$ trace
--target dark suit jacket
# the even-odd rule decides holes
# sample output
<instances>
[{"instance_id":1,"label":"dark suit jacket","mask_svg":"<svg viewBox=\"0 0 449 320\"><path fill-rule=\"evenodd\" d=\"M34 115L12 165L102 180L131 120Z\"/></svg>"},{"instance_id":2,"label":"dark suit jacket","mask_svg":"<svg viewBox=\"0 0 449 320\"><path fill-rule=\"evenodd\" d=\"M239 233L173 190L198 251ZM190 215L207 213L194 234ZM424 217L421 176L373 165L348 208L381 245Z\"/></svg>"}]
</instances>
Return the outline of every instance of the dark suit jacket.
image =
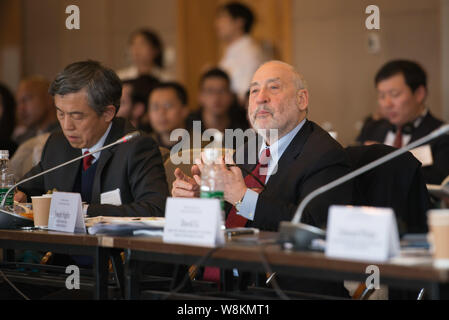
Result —
<instances>
[{"instance_id":1,"label":"dark suit jacket","mask_svg":"<svg viewBox=\"0 0 449 320\"><path fill-rule=\"evenodd\" d=\"M277 172L269 178L264 191L260 193L255 212L254 221L248 221L247 226L269 231L278 231L280 221L290 221L293 217L299 204L304 197L316 189L337 178L342 176L350 171L350 163L343 148L325 131L313 122L307 120L306 122L279 159ZM314 199L306 208L301 221L314 226L325 228L327 223L328 207L333 204L351 204L352 198L352 181L344 185L328 192ZM253 171L256 165L242 165L248 171ZM246 153L244 159L248 159Z\"/></svg>"},{"instance_id":2,"label":"dark suit jacket","mask_svg":"<svg viewBox=\"0 0 449 320\"><path fill-rule=\"evenodd\" d=\"M88 210L88 216L164 216L165 204L168 193L168 188L160 152L156 143L148 136L144 135L127 142L102 151L96 169L92 190L92 200ZM81 174L81 160L21 185L20 189L29 196L40 195L54 188L60 191L73 192L77 176ZM29 171L24 178L31 176L81 155L81 150L72 148L63 134L60 130L50 136L43 150L41 162ZM115 118L104 145L112 143L126 134L135 130L130 123L120 118ZM123 206L100 205L100 194L120 188L122 202Z\"/></svg>"},{"instance_id":3,"label":"dark suit jacket","mask_svg":"<svg viewBox=\"0 0 449 320\"><path fill-rule=\"evenodd\" d=\"M440 184L449 174L449 136L446 135L434 140L430 144L432 152L434 164L431 166L423 167L422 170L426 183L431 184ZM382 143L384 143L387 133L393 126L386 120L378 120L367 124L362 130L356 142L364 143L366 141L376 141ZM410 142L415 141L427 135L441 126L443 122L436 118L429 112L428 112L418 127L414 129Z\"/></svg>"},{"instance_id":4,"label":"dark suit jacket","mask_svg":"<svg viewBox=\"0 0 449 320\"><path fill-rule=\"evenodd\" d=\"M312 121L306 121L302 128L293 139L278 161L278 171L268 179L265 190L260 192L253 221L247 221L247 227L253 227L268 231L278 231L280 221L291 221L301 200L311 192L351 171L350 163L343 148L325 131ZM318 197L307 206L302 217L301 221L308 224L322 228L326 228L329 205L337 204L352 204L353 186L352 181L345 184ZM348 294L342 283L338 283L300 278L277 274L276 278L280 287L285 290L291 290L309 293L322 294L348 298ZM245 164L240 167L253 172L256 165ZM248 163L248 143L244 146L245 154L245 163Z\"/></svg>"}]
</instances>

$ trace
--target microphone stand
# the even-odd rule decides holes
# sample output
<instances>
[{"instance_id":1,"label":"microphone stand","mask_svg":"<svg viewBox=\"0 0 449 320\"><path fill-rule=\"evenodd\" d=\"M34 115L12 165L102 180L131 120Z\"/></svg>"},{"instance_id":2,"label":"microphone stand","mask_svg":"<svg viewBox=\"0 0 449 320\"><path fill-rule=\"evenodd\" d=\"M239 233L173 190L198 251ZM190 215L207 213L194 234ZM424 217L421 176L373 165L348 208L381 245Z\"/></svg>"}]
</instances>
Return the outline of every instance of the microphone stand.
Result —
<instances>
[{"instance_id":1,"label":"microphone stand","mask_svg":"<svg viewBox=\"0 0 449 320\"><path fill-rule=\"evenodd\" d=\"M325 239L326 231L322 229L309 225L300 222L303 213L307 205L316 197L354 178L368 171L405 153L440 136L449 132L449 124L446 124L435 130L426 136L419 139L412 143L382 157L319 188L310 193L301 202L291 222L284 221L280 223L280 240L284 247L285 248L293 248L301 250L309 250L311 246L312 241L316 239Z\"/></svg>"},{"instance_id":2,"label":"microphone stand","mask_svg":"<svg viewBox=\"0 0 449 320\"><path fill-rule=\"evenodd\" d=\"M109 148L118 144L124 143L136 137L140 136L140 131L135 131L128 134L114 142L108 145L102 147L89 153L85 154L66 162L44 171L28 178L22 180L11 187L8 190L5 194L0 205L0 228L2 228L4 223L8 219L3 214L11 215L17 219L18 218L25 220L29 220L9 210L9 208L4 205L7 198L8 194L18 186L26 182L56 170L60 168L82 159L96 153Z\"/></svg>"}]
</instances>

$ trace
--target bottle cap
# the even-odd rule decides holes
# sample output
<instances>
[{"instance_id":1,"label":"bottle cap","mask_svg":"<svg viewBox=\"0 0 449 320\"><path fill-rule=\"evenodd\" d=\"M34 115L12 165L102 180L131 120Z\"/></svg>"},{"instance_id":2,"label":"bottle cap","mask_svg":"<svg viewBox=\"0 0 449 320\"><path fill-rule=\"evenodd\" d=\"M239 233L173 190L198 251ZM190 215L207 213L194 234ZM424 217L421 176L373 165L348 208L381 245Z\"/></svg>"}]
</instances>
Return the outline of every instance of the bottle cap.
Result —
<instances>
[{"instance_id":1,"label":"bottle cap","mask_svg":"<svg viewBox=\"0 0 449 320\"><path fill-rule=\"evenodd\" d=\"M215 148L206 148L203 150L204 156L204 162L205 160L206 164L210 164L215 163L217 159L221 156L221 149Z\"/></svg>"}]
</instances>

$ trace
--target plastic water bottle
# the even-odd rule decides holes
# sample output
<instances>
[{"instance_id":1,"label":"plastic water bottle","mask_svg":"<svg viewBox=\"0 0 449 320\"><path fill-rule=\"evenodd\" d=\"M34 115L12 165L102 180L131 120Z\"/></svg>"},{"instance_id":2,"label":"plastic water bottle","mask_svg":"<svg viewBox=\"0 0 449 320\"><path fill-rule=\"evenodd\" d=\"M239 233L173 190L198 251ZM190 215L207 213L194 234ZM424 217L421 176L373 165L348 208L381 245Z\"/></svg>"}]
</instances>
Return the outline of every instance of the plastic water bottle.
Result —
<instances>
[{"instance_id":1,"label":"plastic water bottle","mask_svg":"<svg viewBox=\"0 0 449 320\"><path fill-rule=\"evenodd\" d=\"M0 150L0 203L2 202L4 197L6 193L14 184L14 178L13 174L9 171L9 150ZM10 191L5 202L5 206L13 206L14 202L14 191Z\"/></svg>"},{"instance_id":2,"label":"plastic water bottle","mask_svg":"<svg viewBox=\"0 0 449 320\"><path fill-rule=\"evenodd\" d=\"M212 198L219 199L221 204L221 228L225 230L224 217L225 214L224 209L224 184L222 179L220 175L218 175L218 170L216 162L219 157L221 157L221 149L215 148L207 148L203 150L204 156L204 162L203 169L201 173L200 197L209 199Z\"/></svg>"}]
</instances>

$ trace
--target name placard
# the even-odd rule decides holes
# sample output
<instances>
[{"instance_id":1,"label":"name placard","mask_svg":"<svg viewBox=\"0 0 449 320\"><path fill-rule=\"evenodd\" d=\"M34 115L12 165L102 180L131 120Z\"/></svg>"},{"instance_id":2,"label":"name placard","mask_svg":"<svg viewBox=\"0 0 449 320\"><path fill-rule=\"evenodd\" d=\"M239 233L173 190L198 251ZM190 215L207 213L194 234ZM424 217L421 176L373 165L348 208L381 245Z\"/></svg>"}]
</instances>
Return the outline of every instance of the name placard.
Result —
<instances>
[{"instance_id":1,"label":"name placard","mask_svg":"<svg viewBox=\"0 0 449 320\"><path fill-rule=\"evenodd\" d=\"M391 208L357 207L345 206L331 206L329 210L325 256L336 258L343 258L357 260L383 262L399 254L400 249L398 232L394 213Z\"/></svg>"},{"instance_id":2,"label":"name placard","mask_svg":"<svg viewBox=\"0 0 449 320\"><path fill-rule=\"evenodd\" d=\"M58 231L73 233L86 233L83 214L81 198L80 193L53 192L50 209L48 229Z\"/></svg>"},{"instance_id":3,"label":"name placard","mask_svg":"<svg viewBox=\"0 0 449 320\"><path fill-rule=\"evenodd\" d=\"M163 242L171 243L186 244L210 247L214 247L224 244L224 233L221 229L221 208L219 199L203 199L181 198L168 198L166 206L165 223L163 238Z\"/></svg>"}]
</instances>

